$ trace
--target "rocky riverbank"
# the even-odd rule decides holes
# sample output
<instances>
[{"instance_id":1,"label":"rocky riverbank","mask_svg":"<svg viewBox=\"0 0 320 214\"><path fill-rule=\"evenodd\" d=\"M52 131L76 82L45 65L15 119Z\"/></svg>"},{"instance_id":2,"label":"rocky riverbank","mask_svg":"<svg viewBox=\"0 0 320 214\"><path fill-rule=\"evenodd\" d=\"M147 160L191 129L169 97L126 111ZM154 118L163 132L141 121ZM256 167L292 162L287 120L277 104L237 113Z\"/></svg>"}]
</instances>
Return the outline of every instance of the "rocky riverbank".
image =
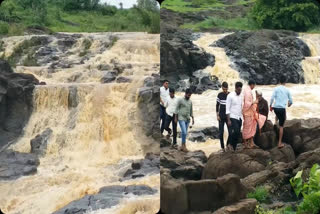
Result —
<instances>
[{"instance_id":1,"label":"rocky riverbank","mask_svg":"<svg viewBox=\"0 0 320 214\"><path fill-rule=\"evenodd\" d=\"M192 213L199 213L205 211L208 213L224 213L253 214L257 203L256 199L248 199L247 194L255 190L256 187L262 186L268 190L271 200L267 203L260 205L268 208L278 208L288 206L293 206L301 200L296 197L289 181L299 170L304 169L305 176L315 162L320 164L320 157L319 130L320 119L310 119L306 120L298 119L287 121L284 130L284 137L285 147L279 149L276 147L277 137L277 127L268 121L260 136L256 140L257 145L262 146L258 149L243 149L240 144L235 153L229 152L224 153L216 152L212 153L209 157L206 157L203 151L197 151L184 153L169 147L162 147L161 162L161 211L167 214Z\"/></svg>"}]
</instances>

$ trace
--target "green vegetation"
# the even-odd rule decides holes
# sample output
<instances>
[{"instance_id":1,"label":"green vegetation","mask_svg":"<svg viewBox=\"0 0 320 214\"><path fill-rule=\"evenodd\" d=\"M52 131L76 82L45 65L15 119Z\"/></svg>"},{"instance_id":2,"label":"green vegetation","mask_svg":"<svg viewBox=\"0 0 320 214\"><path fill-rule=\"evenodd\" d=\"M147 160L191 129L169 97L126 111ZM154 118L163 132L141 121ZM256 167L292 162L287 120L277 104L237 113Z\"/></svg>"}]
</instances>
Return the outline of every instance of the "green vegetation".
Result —
<instances>
[{"instance_id":1,"label":"green vegetation","mask_svg":"<svg viewBox=\"0 0 320 214\"><path fill-rule=\"evenodd\" d=\"M198 23L188 23L181 26L179 27L184 28L191 29L195 31L199 31L209 29L213 27L218 27L226 29L246 30L253 30L258 29L258 27L255 22L251 19L247 17L245 17L241 18L241 17L229 19L224 19L218 18L212 17L214 18L210 18Z\"/></svg>"},{"instance_id":2,"label":"green vegetation","mask_svg":"<svg viewBox=\"0 0 320 214\"><path fill-rule=\"evenodd\" d=\"M320 7L319 3L315 0L257 0L252 10L252 15L253 17L261 28L280 29L287 29L299 31L304 31L310 29L311 27L318 26L320 22Z\"/></svg>"},{"instance_id":3,"label":"green vegetation","mask_svg":"<svg viewBox=\"0 0 320 214\"><path fill-rule=\"evenodd\" d=\"M254 192L252 192L248 193L247 198L253 198L257 200L257 201L261 203L265 203L269 201L270 197L269 196L268 190L265 187L261 186L259 187L257 187Z\"/></svg>"},{"instance_id":4,"label":"green vegetation","mask_svg":"<svg viewBox=\"0 0 320 214\"><path fill-rule=\"evenodd\" d=\"M320 214L320 167L318 164L314 164L310 171L308 180L304 181L302 177L303 171L299 171L294 177L290 179L291 186L292 186L297 197L303 196L303 200L294 209L291 207L287 207L277 210L267 210L263 209L259 204L254 212L257 214ZM252 198L256 198L261 203L261 195L265 195L265 193L256 193L261 191L256 191L252 194ZM248 196L249 198L249 193Z\"/></svg>"},{"instance_id":5,"label":"green vegetation","mask_svg":"<svg viewBox=\"0 0 320 214\"><path fill-rule=\"evenodd\" d=\"M318 214L320 211L320 166L316 163L311 169L310 171L309 178L306 182L303 182L302 175L302 171L299 171L296 175L296 176L291 179L290 178L290 182L297 196L297 197L301 195L303 196L303 200L299 205L297 210L297 214L306 214L304 213L313 214Z\"/></svg>"},{"instance_id":6,"label":"green vegetation","mask_svg":"<svg viewBox=\"0 0 320 214\"><path fill-rule=\"evenodd\" d=\"M48 32L116 32L129 32L140 31L152 33L160 33L160 14L156 1L152 0L138 0L137 5L129 9L123 9L105 4L101 4L99 0L6 0L1 4L0 11L0 34L5 35L22 35L27 29L48 29Z\"/></svg>"},{"instance_id":7,"label":"green vegetation","mask_svg":"<svg viewBox=\"0 0 320 214\"><path fill-rule=\"evenodd\" d=\"M202 31L209 30L213 28L219 28L235 30L247 30L270 29L284 29L298 31L305 31L313 33L320 33L320 3L316 0L247 0L237 0L232 3L226 3L220 0L166 0L162 5L162 7L181 13L205 13L208 19L200 22L198 21L185 23L180 27L191 29L195 31Z\"/></svg>"}]
</instances>

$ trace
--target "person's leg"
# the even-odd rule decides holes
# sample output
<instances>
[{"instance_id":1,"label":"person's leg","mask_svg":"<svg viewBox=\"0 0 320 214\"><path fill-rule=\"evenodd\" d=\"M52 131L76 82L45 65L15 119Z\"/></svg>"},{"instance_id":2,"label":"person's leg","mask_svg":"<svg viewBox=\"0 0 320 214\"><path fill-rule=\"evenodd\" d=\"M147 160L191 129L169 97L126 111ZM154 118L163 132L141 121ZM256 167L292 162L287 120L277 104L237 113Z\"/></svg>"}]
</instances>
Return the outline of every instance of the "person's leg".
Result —
<instances>
[{"instance_id":1,"label":"person's leg","mask_svg":"<svg viewBox=\"0 0 320 214\"><path fill-rule=\"evenodd\" d=\"M172 131L169 126L170 126L170 124L173 119L173 117L171 117L171 116L167 114L166 117L164 129L168 132L169 135L171 135Z\"/></svg>"},{"instance_id":2,"label":"person's leg","mask_svg":"<svg viewBox=\"0 0 320 214\"><path fill-rule=\"evenodd\" d=\"M223 119L222 118L219 122L219 134L221 149L225 150L224 149L224 141L223 137L224 131L224 123L225 123Z\"/></svg>"},{"instance_id":3,"label":"person's leg","mask_svg":"<svg viewBox=\"0 0 320 214\"><path fill-rule=\"evenodd\" d=\"M181 131L182 145L183 146L185 145L186 141L186 132L187 132L186 130L185 121L179 120L179 122L178 120Z\"/></svg>"},{"instance_id":4,"label":"person's leg","mask_svg":"<svg viewBox=\"0 0 320 214\"><path fill-rule=\"evenodd\" d=\"M281 148L285 145L282 143L283 133L283 129L286 118L286 110L284 109L280 109L279 112L279 138L278 147Z\"/></svg>"},{"instance_id":5,"label":"person's leg","mask_svg":"<svg viewBox=\"0 0 320 214\"><path fill-rule=\"evenodd\" d=\"M175 115L173 115L172 119L172 123L173 137L173 145L176 145L177 144L176 140L177 136L177 124L174 120Z\"/></svg>"},{"instance_id":6,"label":"person's leg","mask_svg":"<svg viewBox=\"0 0 320 214\"><path fill-rule=\"evenodd\" d=\"M234 151L236 150L240 135L241 125L242 121L240 120L232 119L233 127L234 131L233 140L233 147Z\"/></svg>"},{"instance_id":7,"label":"person's leg","mask_svg":"<svg viewBox=\"0 0 320 214\"><path fill-rule=\"evenodd\" d=\"M161 104L160 107L160 116L161 125L160 127L161 133L162 135L164 130L165 124L165 120L166 116L165 107L164 108Z\"/></svg>"},{"instance_id":8,"label":"person's leg","mask_svg":"<svg viewBox=\"0 0 320 214\"><path fill-rule=\"evenodd\" d=\"M228 149L230 149L232 139L232 135L233 131L232 130L232 126L228 126L227 121L224 123L226 123L228 131L227 146Z\"/></svg>"}]
</instances>

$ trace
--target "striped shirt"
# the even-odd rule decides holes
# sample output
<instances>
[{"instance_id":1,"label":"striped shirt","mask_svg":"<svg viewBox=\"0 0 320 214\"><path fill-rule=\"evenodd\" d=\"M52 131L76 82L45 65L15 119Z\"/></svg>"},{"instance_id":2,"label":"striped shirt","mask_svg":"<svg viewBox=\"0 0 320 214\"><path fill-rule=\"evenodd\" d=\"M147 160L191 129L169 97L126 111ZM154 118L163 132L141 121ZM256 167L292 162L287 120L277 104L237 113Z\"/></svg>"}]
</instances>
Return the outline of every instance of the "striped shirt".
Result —
<instances>
[{"instance_id":1,"label":"striped shirt","mask_svg":"<svg viewBox=\"0 0 320 214\"><path fill-rule=\"evenodd\" d=\"M216 110L217 113L219 113L220 118L226 118L226 103L227 97L229 93L229 91L227 94L223 92L220 92L217 97Z\"/></svg>"}]
</instances>

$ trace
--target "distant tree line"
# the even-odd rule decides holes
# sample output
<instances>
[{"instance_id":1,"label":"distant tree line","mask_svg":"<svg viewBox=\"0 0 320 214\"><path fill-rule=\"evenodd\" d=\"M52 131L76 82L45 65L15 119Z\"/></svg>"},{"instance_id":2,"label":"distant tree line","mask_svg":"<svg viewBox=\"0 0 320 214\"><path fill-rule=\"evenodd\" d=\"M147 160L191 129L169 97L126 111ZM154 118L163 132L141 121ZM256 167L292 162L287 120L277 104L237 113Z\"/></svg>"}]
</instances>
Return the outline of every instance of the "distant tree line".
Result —
<instances>
[{"instance_id":1,"label":"distant tree line","mask_svg":"<svg viewBox=\"0 0 320 214\"><path fill-rule=\"evenodd\" d=\"M315 26L319 26L320 20L320 3L316 0L257 0L252 10L252 15L253 19L257 22L259 26L263 28L278 29L288 29L298 31L305 31Z\"/></svg>"}]
</instances>

